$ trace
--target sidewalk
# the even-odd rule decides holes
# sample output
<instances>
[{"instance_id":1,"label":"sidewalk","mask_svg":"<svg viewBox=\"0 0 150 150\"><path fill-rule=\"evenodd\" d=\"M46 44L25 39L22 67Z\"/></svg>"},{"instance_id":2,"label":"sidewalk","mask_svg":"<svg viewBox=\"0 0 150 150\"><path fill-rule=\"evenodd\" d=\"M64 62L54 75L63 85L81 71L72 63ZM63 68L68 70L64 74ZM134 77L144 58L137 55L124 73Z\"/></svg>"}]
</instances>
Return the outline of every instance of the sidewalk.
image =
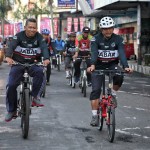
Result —
<instances>
[{"instance_id":1,"label":"sidewalk","mask_svg":"<svg viewBox=\"0 0 150 150\"><path fill-rule=\"evenodd\" d=\"M138 65L137 66L137 62L134 60L130 60L129 62L128 60L129 67L133 69L135 72L141 73L145 75L150 75L150 66Z\"/></svg>"}]
</instances>

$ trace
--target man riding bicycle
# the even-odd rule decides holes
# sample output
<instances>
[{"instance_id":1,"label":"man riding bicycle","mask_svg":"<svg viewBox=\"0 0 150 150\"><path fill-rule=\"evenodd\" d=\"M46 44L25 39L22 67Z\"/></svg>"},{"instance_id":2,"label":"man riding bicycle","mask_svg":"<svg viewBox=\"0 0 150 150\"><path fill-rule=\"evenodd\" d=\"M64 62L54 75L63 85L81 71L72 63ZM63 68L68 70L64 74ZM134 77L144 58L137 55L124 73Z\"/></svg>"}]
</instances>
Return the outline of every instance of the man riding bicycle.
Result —
<instances>
[{"instance_id":1,"label":"man riding bicycle","mask_svg":"<svg viewBox=\"0 0 150 150\"><path fill-rule=\"evenodd\" d=\"M54 41L50 36L50 31L47 29L42 29L41 33L43 37L44 38L47 45L49 51L49 55L52 56L54 55L54 49L53 51L54 47ZM49 85L50 85L50 81L51 67L50 62L47 66L46 77L46 84Z\"/></svg>"},{"instance_id":2,"label":"man riding bicycle","mask_svg":"<svg viewBox=\"0 0 150 150\"><path fill-rule=\"evenodd\" d=\"M69 76L70 74L69 73L70 63L72 59L72 57L75 53L75 49L76 47L75 43L76 33L70 33L69 37L71 38L66 42L65 47L65 52L64 50L63 54L65 57L65 66L66 74L66 78L67 78L71 77Z\"/></svg>"},{"instance_id":3,"label":"man riding bicycle","mask_svg":"<svg viewBox=\"0 0 150 150\"><path fill-rule=\"evenodd\" d=\"M101 92L101 88L102 84L101 76L97 76L93 71L96 69L101 69L103 70L107 68L112 70L117 69L117 70L121 70L121 69L118 65L120 59L122 65L124 70L128 72L132 72L132 69L129 68L125 54L123 39L120 36L113 33L114 28L115 24L112 18L110 17L104 17L100 20L99 27L101 28L101 32L92 38L91 43L91 67L88 68L88 72L93 72L91 76L92 76L92 91L90 96L92 111L92 115L91 126L97 126L98 124L98 119L97 112L99 105L99 100ZM116 90L117 92L121 86L123 82L123 76L119 75L115 75L113 79L113 90L112 88L113 95L112 93L113 100L116 104L115 105L117 106L116 94Z\"/></svg>"},{"instance_id":4,"label":"man riding bicycle","mask_svg":"<svg viewBox=\"0 0 150 150\"><path fill-rule=\"evenodd\" d=\"M74 56L73 57L75 58L85 56L89 56L90 58L90 45L92 37L89 33L90 33L90 28L88 27L84 27L82 31L82 35L79 35L77 38L76 52ZM81 69L80 71L80 66L82 61L81 59L77 59L74 64L75 70L74 77L75 75L75 82L76 84L79 80L80 76ZM88 84L90 87L91 83L91 74L87 73L87 78ZM90 59L86 59L87 68L88 67L90 66Z\"/></svg>"},{"instance_id":5,"label":"man riding bicycle","mask_svg":"<svg viewBox=\"0 0 150 150\"><path fill-rule=\"evenodd\" d=\"M14 36L12 41L9 43L8 48L6 51L6 60L11 67L11 69L9 75L7 86L6 97L6 104L7 112L8 112L5 117L5 121L7 122L11 121L13 117L16 113L17 107L17 90L16 90L22 79L24 71L24 67L18 64L18 66L16 62L23 64L27 63L32 64L41 61L41 56L44 56L43 63L46 67L50 62L49 59L49 55L47 46L41 34L37 32L37 21L32 18L28 18L25 25L25 30L18 33ZM43 80L43 68L39 66L35 65L34 65L29 68L28 72L31 77L33 77L33 85L32 94L33 98L32 105L35 106L44 106L41 102L39 98L37 96L42 84ZM15 64L16 64L16 65L12 65Z\"/></svg>"}]
</instances>

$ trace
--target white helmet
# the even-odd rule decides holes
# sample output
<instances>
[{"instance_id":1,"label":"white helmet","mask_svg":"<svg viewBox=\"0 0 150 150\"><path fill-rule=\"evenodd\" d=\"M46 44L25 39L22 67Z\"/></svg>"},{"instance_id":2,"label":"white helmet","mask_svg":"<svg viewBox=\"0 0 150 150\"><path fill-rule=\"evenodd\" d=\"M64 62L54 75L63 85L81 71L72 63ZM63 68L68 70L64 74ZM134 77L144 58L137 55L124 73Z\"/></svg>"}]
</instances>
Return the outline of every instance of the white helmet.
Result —
<instances>
[{"instance_id":1,"label":"white helmet","mask_svg":"<svg viewBox=\"0 0 150 150\"><path fill-rule=\"evenodd\" d=\"M106 16L108 17L104 17L100 20L99 27L102 28L108 28L116 26L115 25L114 20L110 17Z\"/></svg>"}]
</instances>

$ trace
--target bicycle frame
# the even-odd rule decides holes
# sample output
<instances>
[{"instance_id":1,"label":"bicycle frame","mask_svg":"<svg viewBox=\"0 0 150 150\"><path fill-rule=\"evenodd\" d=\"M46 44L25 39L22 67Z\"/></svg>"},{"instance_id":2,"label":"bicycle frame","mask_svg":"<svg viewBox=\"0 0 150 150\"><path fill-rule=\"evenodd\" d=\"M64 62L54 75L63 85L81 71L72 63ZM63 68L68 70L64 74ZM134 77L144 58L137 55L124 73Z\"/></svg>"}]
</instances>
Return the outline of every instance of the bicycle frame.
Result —
<instances>
[{"instance_id":1,"label":"bicycle frame","mask_svg":"<svg viewBox=\"0 0 150 150\"><path fill-rule=\"evenodd\" d=\"M102 77L102 97L100 102L99 103L98 113L99 123L99 130L101 131L103 127L103 122L105 119L106 123L108 132L108 137L110 142L113 142L115 134L115 108L116 108L114 103L113 102L112 94L113 80L113 76L117 74L120 75L125 72L118 70L96 70L95 72L99 73L96 75L101 75ZM105 77L107 74L109 79L108 84L107 94L105 91Z\"/></svg>"}]
</instances>

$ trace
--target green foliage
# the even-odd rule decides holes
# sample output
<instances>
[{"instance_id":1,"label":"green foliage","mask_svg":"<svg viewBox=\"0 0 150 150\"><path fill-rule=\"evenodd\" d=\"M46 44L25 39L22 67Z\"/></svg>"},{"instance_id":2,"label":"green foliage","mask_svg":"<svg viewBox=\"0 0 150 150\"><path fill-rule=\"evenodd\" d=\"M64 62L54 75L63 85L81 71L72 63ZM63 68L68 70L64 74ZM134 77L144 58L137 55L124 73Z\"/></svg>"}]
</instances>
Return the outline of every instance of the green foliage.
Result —
<instances>
[{"instance_id":1,"label":"green foliage","mask_svg":"<svg viewBox=\"0 0 150 150\"><path fill-rule=\"evenodd\" d=\"M20 2L18 9L17 7L17 9L13 14L16 19L27 19L27 18L32 16L37 17L39 15L44 14L48 14L50 13L49 9L48 4L43 6L42 5L38 6L37 3L41 4L46 1L44 0L39 0L36 4L35 2L34 8L30 10L28 9L28 5L27 5L23 7Z\"/></svg>"}]
</instances>

